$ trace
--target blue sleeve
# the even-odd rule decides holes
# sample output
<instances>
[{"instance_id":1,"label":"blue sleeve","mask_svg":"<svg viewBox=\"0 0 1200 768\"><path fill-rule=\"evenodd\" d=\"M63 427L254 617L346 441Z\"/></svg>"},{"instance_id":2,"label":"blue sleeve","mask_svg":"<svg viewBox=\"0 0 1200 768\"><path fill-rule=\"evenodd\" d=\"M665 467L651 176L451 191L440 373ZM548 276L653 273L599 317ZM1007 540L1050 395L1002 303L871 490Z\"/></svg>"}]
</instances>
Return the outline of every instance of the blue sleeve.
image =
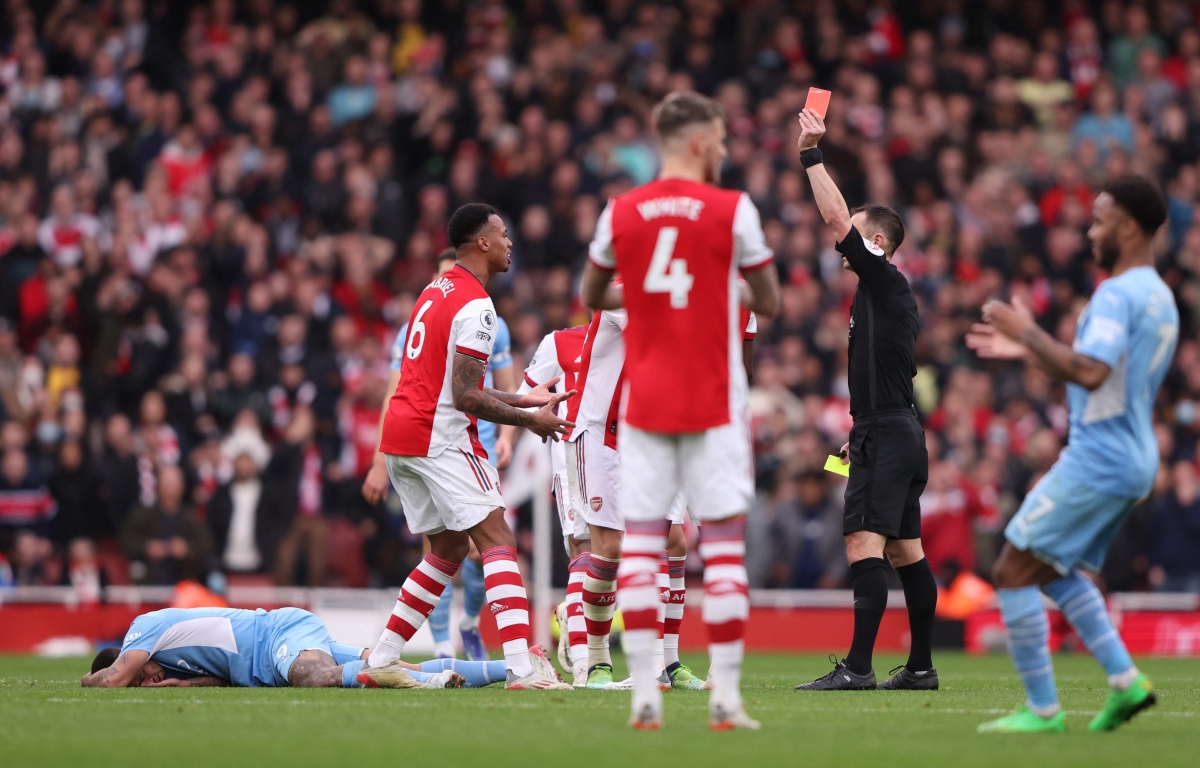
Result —
<instances>
[{"instance_id":1,"label":"blue sleeve","mask_svg":"<svg viewBox=\"0 0 1200 768\"><path fill-rule=\"evenodd\" d=\"M498 318L498 327L492 353L489 359L489 368L493 370L505 369L512 366L513 362L511 351L511 338L507 324L502 318Z\"/></svg>"},{"instance_id":2,"label":"blue sleeve","mask_svg":"<svg viewBox=\"0 0 1200 768\"><path fill-rule=\"evenodd\" d=\"M1086 311L1086 319L1077 334L1076 352L1114 367L1121 357L1126 352L1130 336L1131 310L1129 299L1114 287L1109 287L1111 281L1106 281L1097 290Z\"/></svg>"},{"instance_id":3,"label":"blue sleeve","mask_svg":"<svg viewBox=\"0 0 1200 768\"><path fill-rule=\"evenodd\" d=\"M131 625L122 643L121 649L122 653L129 650L140 650L151 653L156 643L168 625L160 619L152 617L149 613L136 618Z\"/></svg>"},{"instance_id":4,"label":"blue sleeve","mask_svg":"<svg viewBox=\"0 0 1200 768\"><path fill-rule=\"evenodd\" d=\"M400 371L402 366L403 356L403 349L408 328L408 323L405 323L399 331L391 347L390 356L390 369L393 371Z\"/></svg>"}]
</instances>

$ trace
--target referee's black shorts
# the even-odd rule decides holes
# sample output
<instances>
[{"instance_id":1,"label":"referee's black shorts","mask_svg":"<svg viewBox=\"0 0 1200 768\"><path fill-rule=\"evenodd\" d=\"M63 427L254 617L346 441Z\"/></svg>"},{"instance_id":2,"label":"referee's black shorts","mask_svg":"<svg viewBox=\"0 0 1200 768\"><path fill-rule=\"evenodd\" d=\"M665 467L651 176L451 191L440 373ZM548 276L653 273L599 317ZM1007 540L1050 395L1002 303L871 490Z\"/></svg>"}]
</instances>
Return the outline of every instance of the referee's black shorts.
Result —
<instances>
[{"instance_id":1,"label":"referee's black shorts","mask_svg":"<svg viewBox=\"0 0 1200 768\"><path fill-rule=\"evenodd\" d=\"M928 480L928 458L923 429L914 413L905 410L874 413L855 420L849 439L850 474L845 496L843 531L845 535L864 530L873 532L891 539L918 539L921 534L921 520L919 500Z\"/></svg>"}]
</instances>

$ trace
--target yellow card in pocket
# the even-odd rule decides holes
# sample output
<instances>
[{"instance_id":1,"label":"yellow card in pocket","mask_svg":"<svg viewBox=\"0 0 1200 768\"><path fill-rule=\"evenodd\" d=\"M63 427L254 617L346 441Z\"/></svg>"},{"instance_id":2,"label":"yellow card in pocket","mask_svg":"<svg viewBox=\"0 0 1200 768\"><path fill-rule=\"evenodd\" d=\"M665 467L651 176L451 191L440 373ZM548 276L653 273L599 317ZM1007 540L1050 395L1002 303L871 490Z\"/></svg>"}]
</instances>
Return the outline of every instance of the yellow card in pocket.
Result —
<instances>
[{"instance_id":1,"label":"yellow card in pocket","mask_svg":"<svg viewBox=\"0 0 1200 768\"><path fill-rule=\"evenodd\" d=\"M849 477L850 471L850 465L842 463L841 457L834 455L830 455L825 463L824 468L826 471L846 477Z\"/></svg>"}]
</instances>

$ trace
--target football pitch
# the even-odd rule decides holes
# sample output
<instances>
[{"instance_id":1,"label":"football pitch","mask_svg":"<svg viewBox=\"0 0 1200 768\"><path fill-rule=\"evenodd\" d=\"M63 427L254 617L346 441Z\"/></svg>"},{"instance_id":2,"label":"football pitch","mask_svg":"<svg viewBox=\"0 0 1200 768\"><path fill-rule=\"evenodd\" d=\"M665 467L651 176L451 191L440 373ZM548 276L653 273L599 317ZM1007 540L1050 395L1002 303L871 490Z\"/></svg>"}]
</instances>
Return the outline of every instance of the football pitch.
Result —
<instances>
[{"instance_id":1,"label":"football pitch","mask_svg":"<svg viewBox=\"0 0 1200 768\"><path fill-rule=\"evenodd\" d=\"M307 766L311 765L470 766L614 765L618 768L641 766L992 766L1012 768L1043 766L1195 766L1200 764L1200 661L1168 659L1138 660L1159 688L1159 705L1112 734L1091 734L1085 727L1106 696L1102 672L1088 656L1060 655L1054 659L1070 731L1066 735L977 736L975 726L1019 704L1023 694L1005 656L976 657L942 652L935 655L943 687L939 692L793 692L792 686L829 670L825 657L754 654L747 659L744 689L748 712L763 722L762 732L710 733L705 726L707 692L667 692L664 731L638 734L627 730L628 693L593 691L507 693L501 689L441 691L250 689L82 689L77 682L90 660L0 656L0 766ZM901 661L894 657L876 658L877 673ZM685 658L701 674L706 667L702 657Z\"/></svg>"}]
</instances>

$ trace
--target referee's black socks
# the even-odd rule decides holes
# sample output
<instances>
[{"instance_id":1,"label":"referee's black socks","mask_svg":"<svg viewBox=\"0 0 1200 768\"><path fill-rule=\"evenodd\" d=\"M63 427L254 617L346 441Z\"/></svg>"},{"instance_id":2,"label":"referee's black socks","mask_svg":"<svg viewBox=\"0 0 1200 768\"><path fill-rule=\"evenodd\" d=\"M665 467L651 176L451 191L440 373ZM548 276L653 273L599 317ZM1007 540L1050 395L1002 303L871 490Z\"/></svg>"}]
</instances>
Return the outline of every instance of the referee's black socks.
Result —
<instances>
[{"instance_id":1,"label":"referee's black socks","mask_svg":"<svg viewBox=\"0 0 1200 768\"><path fill-rule=\"evenodd\" d=\"M923 672L932 668L931 650L933 628L937 598L937 585L926 557L919 561L896 569L902 583L909 619L911 640L910 653L906 667L913 672Z\"/></svg>"},{"instance_id":2,"label":"referee's black socks","mask_svg":"<svg viewBox=\"0 0 1200 768\"><path fill-rule=\"evenodd\" d=\"M883 558L865 558L852 564L855 624L851 648L845 660L847 667L856 674L867 675L872 669L872 654L878 630L887 605L886 562Z\"/></svg>"}]
</instances>

